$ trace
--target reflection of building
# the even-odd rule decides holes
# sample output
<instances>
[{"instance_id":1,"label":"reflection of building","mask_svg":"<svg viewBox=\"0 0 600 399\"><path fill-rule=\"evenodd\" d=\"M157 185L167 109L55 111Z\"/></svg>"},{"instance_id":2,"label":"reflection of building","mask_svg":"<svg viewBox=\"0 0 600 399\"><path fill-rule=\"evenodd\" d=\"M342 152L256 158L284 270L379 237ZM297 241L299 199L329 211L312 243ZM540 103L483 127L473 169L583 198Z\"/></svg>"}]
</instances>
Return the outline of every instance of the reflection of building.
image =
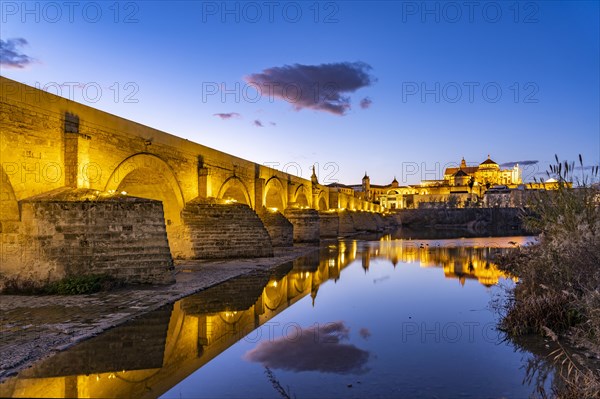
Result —
<instances>
[{"instance_id":1,"label":"reflection of building","mask_svg":"<svg viewBox=\"0 0 600 399\"><path fill-rule=\"evenodd\" d=\"M405 263L418 263L422 267L442 267L447 278L457 278L463 286L466 279L474 279L487 286L496 285L501 278L510 278L507 274L499 270L491 260L493 256L509 249L486 245L492 245L483 241L479 243L474 238L473 247L460 246L446 247L438 247L437 244L407 240L390 240L388 235L381 240L379 247L371 250L371 260L375 257L391 260L394 267L398 261Z\"/></svg>"},{"instance_id":2,"label":"reflection of building","mask_svg":"<svg viewBox=\"0 0 600 399\"><path fill-rule=\"evenodd\" d=\"M158 397L244 337L253 343L270 336L274 324L266 328L265 323L298 301L310 295L314 304L322 284L330 280L338 281L343 269L355 261L360 263L366 269L384 266L374 260L385 259L393 264L418 262L420 266L442 268L446 277L458 279L462 285L466 279L474 279L485 285L492 285L505 276L489 260L495 248L490 248L490 242L473 240L473 247L436 248L433 243L391 240L388 235L378 242L366 243L360 246L356 240L340 242L337 248L327 248L318 256L309 256L295 260L268 274L252 273L224 283L176 302L171 309L165 308L122 326L49 358L0 385L0 397Z\"/></svg>"}]
</instances>

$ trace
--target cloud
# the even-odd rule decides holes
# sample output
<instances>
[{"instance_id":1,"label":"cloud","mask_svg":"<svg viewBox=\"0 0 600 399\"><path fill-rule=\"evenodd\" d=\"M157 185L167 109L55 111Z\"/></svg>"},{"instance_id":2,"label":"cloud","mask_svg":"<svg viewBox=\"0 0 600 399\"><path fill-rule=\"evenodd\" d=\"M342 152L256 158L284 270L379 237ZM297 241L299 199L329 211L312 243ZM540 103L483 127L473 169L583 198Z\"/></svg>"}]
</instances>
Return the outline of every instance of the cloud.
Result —
<instances>
[{"instance_id":1,"label":"cloud","mask_svg":"<svg viewBox=\"0 0 600 399\"><path fill-rule=\"evenodd\" d=\"M270 99L277 98L290 102L296 110L310 109L332 113L338 115L344 115L351 107L351 102L348 93L352 93L361 88L369 86L377 80L370 74L371 66L362 62L345 62L315 65L307 65L297 64L268 68L259 73L255 73L245 77L246 82L253 85L261 92L261 96L266 96Z\"/></svg>"},{"instance_id":2,"label":"cloud","mask_svg":"<svg viewBox=\"0 0 600 399\"><path fill-rule=\"evenodd\" d=\"M32 58L21 52L18 48L26 45L29 43L23 38L14 38L5 40L0 39L0 65L11 68L17 68L21 69L24 68L33 62Z\"/></svg>"},{"instance_id":3,"label":"cloud","mask_svg":"<svg viewBox=\"0 0 600 399\"><path fill-rule=\"evenodd\" d=\"M359 334L363 339L367 340L371 335L371 333L369 329L363 327L359 330Z\"/></svg>"},{"instance_id":4,"label":"cloud","mask_svg":"<svg viewBox=\"0 0 600 399\"><path fill-rule=\"evenodd\" d=\"M263 123L259 120L254 120L254 123L253 121L254 126L259 127L264 127Z\"/></svg>"},{"instance_id":5,"label":"cloud","mask_svg":"<svg viewBox=\"0 0 600 399\"><path fill-rule=\"evenodd\" d=\"M240 114L235 112L230 112L232 113L216 113L212 115L215 116L216 116L222 119L223 120L227 120L233 118L239 118L240 116Z\"/></svg>"},{"instance_id":6,"label":"cloud","mask_svg":"<svg viewBox=\"0 0 600 399\"><path fill-rule=\"evenodd\" d=\"M372 100L368 97L364 97L360 102L360 106L362 109L366 109L370 107L372 104Z\"/></svg>"},{"instance_id":7,"label":"cloud","mask_svg":"<svg viewBox=\"0 0 600 399\"><path fill-rule=\"evenodd\" d=\"M274 122L269 122L271 126L275 126L278 125Z\"/></svg>"},{"instance_id":8,"label":"cloud","mask_svg":"<svg viewBox=\"0 0 600 399\"><path fill-rule=\"evenodd\" d=\"M261 363L265 367L287 370L296 372L309 371L317 371L326 373L347 374L362 374L368 371L366 365L370 356L369 352L350 344L340 343L349 338L349 330L341 321L318 327L313 327L297 330L297 334L293 334L289 329L289 336L262 342L243 356L245 360Z\"/></svg>"},{"instance_id":9,"label":"cloud","mask_svg":"<svg viewBox=\"0 0 600 399\"><path fill-rule=\"evenodd\" d=\"M511 168L515 166L517 164L520 166L534 165L538 163L540 161L536 160L525 160L523 161L516 161L506 162L501 164L500 167Z\"/></svg>"}]
</instances>

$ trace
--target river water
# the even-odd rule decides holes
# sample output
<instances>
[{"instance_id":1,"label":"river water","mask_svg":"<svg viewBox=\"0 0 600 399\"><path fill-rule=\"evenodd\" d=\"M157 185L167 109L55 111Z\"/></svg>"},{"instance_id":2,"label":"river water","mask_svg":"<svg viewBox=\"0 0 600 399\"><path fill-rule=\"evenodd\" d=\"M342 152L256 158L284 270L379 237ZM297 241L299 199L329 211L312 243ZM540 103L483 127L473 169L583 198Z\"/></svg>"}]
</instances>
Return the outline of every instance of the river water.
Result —
<instances>
[{"instance_id":1,"label":"river water","mask_svg":"<svg viewBox=\"0 0 600 399\"><path fill-rule=\"evenodd\" d=\"M526 362L532 355L504 338L496 329L498 313L492 309L514 281L496 268L493 257L517 245L525 245L533 239L525 237L409 240L385 236L377 239L345 240L325 245L313 254L283 265L269 274L253 274L238 278L184 299L58 354L25 371L6 385L4 392L17 396L213 398L281 397L314 398L332 397L357 398L527 398L535 388L524 381Z\"/></svg>"}]
</instances>

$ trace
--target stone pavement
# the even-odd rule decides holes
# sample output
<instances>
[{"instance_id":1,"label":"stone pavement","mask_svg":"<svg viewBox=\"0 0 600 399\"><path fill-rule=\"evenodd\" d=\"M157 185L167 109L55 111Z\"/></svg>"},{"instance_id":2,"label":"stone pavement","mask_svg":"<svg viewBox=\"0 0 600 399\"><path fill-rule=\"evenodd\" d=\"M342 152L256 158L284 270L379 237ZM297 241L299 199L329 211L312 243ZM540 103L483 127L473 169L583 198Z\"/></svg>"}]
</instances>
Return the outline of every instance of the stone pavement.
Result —
<instances>
[{"instance_id":1,"label":"stone pavement","mask_svg":"<svg viewBox=\"0 0 600 399\"><path fill-rule=\"evenodd\" d=\"M139 286L88 295L64 296L30 296L0 295L0 382L37 361L134 318L177 300L228 280L258 270L267 271L320 248L313 246L297 246L292 248L275 248L275 257L269 258L239 259L210 261L176 261L176 283L168 286Z\"/></svg>"}]
</instances>

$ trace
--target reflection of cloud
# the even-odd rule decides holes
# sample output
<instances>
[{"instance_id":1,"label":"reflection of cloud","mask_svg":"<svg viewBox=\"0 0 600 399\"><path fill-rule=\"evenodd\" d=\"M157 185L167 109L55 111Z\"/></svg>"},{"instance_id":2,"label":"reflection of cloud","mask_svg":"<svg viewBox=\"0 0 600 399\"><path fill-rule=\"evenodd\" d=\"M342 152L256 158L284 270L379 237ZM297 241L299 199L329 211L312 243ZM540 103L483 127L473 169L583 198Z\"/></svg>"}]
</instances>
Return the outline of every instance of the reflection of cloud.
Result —
<instances>
[{"instance_id":1,"label":"reflection of cloud","mask_svg":"<svg viewBox=\"0 0 600 399\"><path fill-rule=\"evenodd\" d=\"M268 68L259 73L255 73L245 77L246 81L253 85L263 93L268 95L269 99L278 98L292 103L296 110L307 109L329 112L338 115L343 115L351 108L348 93L352 93L361 88L369 86L376 80L369 73L371 68L368 64L360 62L337 63L314 65L305 65L297 64Z\"/></svg>"},{"instance_id":2,"label":"reflection of cloud","mask_svg":"<svg viewBox=\"0 0 600 399\"><path fill-rule=\"evenodd\" d=\"M372 100L368 97L364 97L360 102L360 106L362 109L366 109L370 107L372 104Z\"/></svg>"},{"instance_id":3,"label":"reflection of cloud","mask_svg":"<svg viewBox=\"0 0 600 399\"><path fill-rule=\"evenodd\" d=\"M379 278L374 279L373 281L375 284L381 282L382 282L390 278L390 277L391 276L387 275Z\"/></svg>"},{"instance_id":4,"label":"reflection of cloud","mask_svg":"<svg viewBox=\"0 0 600 399\"><path fill-rule=\"evenodd\" d=\"M365 351L353 345L340 342L349 338L349 330L341 321L318 327L312 327L298 330L295 337L290 328L288 337L283 337L270 341L263 341L243 356L246 360L260 363L265 367L280 369L298 372L305 371L315 371L342 374L363 374L369 370L365 367L370 355L368 351Z\"/></svg>"},{"instance_id":5,"label":"reflection of cloud","mask_svg":"<svg viewBox=\"0 0 600 399\"><path fill-rule=\"evenodd\" d=\"M28 44L24 38L12 38L14 39L0 40L0 65L11 68L24 68L33 62L33 59L28 56L17 49L18 47L22 47Z\"/></svg>"},{"instance_id":6,"label":"reflection of cloud","mask_svg":"<svg viewBox=\"0 0 600 399\"><path fill-rule=\"evenodd\" d=\"M216 113L212 115L215 116L216 116L222 119L223 120L225 120L233 118L233 117L238 118L240 117L240 114L235 112L230 112L232 113Z\"/></svg>"},{"instance_id":7,"label":"reflection of cloud","mask_svg":"<svg viewBox=\"0 0 600 399\"><path fill-rule=\"evenodd\" d=\"M259 127L263 127L263 125L261 121L259 120L254 120L253 124L255 125L253 126Z\"/></svg>"},{"instance_id":8,"label":"reflection of cloud","mask_svg":"<svg viewBox=\"0 0 600 399\"><path fill-rule=\"evenodd\" d=\"M371 336L371 334L370 330L364 327L359 330L359 334L362 338L366 340L367 339Z\"/></svg>"},{"instance_id":9,"label":"reflection of cloud","mask_svg":"<svg viewBox=\"0 0 600 399\"><path fill-rule=\"evenodd\" d=\"M519 166L534 165L536 164L540 161L536 160L525 160L523 161L514 161L506 162L501 164L500 167L511 168L515 166L517 163Z\"/></svg>"}]
</instances>

